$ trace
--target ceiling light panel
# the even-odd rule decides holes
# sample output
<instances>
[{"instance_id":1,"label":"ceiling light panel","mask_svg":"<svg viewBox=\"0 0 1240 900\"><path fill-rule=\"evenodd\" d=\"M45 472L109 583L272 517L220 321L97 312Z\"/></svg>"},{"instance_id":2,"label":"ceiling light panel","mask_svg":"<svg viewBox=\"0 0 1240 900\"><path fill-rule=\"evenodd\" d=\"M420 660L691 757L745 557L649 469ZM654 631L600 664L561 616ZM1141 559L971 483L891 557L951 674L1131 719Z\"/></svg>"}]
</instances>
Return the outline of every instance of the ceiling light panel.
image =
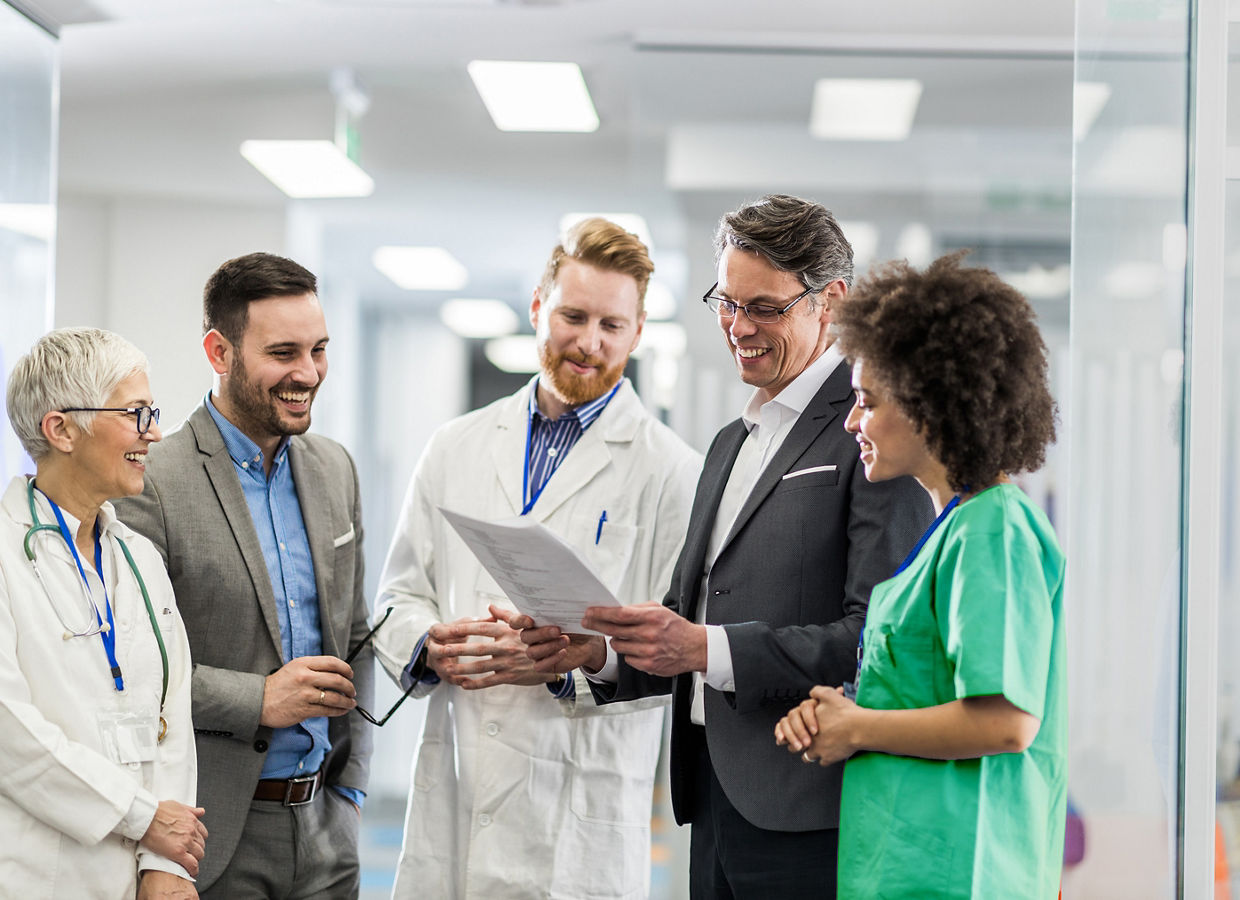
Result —
<instances>
[{"instance_id":1,"label":"ceiling light panel","mask_svg":"<svg viewBox=\"0 0 1240 900\"><path fill-rule=\"evenodd\" d=\"M512 335L489 340L484 347L484 354L491 363L502 371L520 374L529 374L539 371L539 356L536 336L532 335Z\"/></svg>"},{"instance_id":2,"label":"ceiling light panel","mask_svg":"<svg viewBox=\"0 0 1240 900\"><path fill-rule=\"evenodd\" d=\"M468 282L468 270L446 250L440 247L382 246L374 252L372 260L376 268L400 287L407 290L436 290L453 291L462 289Z\"/></svg>"},{"instance_id":3,"label":"ceiling light panel","mask_svg":"<svg viewBox=\"0 0 1240 900\"><path fill-rule=\"evenodd\" d=\"M456 298L445 302L440 308L440 320L462 338L493 338L513 334L519 329L519 315L506 303L497 299Z\"/></svg>"},{"instance_id":4,"label":"ceiling light panel","mask_svg":"<svg viewBox=\"0 0 1240 900\"><path fill-rule=\"evenodd\" d=\"M908 138L922 92L922 83L915 79L820 79L815 83L810 120L810 131L813 137L826 140L902 141Z\"/></svg>"},{"instance_id":5,"label":"ceiling light panel","mask_svg":"<svg viewBox=\"0 0 1240 900\"><path fill-rule=\"evenodd\" d=\"M468 72L494 123L499 130L509 132L593 132L599 128L599 119L579 66L569 62L537 62L476 60L468 63Z\"/></svg>"},{"instance_id":6,"label":"ceiling light panel","mask_svg":"<svg viewBox=\"0 0 1240 900\"><path fill-rule=\"evenodd\" d=\"M289 197L298 199L317 198L366 197L374 191L374 180L344 153L334 142L326 140L248 140L241 143L240 154Z\"/></svg>"}]
</instances>

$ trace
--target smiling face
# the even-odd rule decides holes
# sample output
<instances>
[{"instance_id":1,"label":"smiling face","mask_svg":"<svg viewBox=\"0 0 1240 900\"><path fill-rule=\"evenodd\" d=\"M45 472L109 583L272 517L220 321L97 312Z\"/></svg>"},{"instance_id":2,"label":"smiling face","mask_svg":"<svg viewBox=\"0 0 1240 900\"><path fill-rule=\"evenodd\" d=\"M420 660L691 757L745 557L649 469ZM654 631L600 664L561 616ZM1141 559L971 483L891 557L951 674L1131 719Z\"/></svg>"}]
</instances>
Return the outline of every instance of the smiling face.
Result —
<instances>
[{"instance_id":1,"label":"smiling face","mask_svg":"<svg viewBox=\"0 0 1240 900\"><path fill-rule=\"evenodd\" d=\"M268 459L281 437L304 433L311 424L311 405L327 372L326 346L328 338L323 311L314 293L295 296L270 298L249 304L246 326L239 345L232 345L216 331L209 332L203 342L210 361L220 377L214 400L218 410L261 448Z\"/></svg>"},{"instance_id":2,"label":"smiling face","mask_svg":"<svg viewBox=\"0 0 1240 900\"><path fill-rule=\"evenodd\" d=\"M931 453L918 429L891 395L880 376L866 367L864 360L858 358L853 367L852 383L855 394L855 402L845 422L845 430L856 435L860 450L860 457L867 479L872 482L883 481L906 475L914 476L925 486L942 478L943 467Z\"/></svg>"},{"instance_id":3,"label":"smiling face","mask_svg":"<svg viewBox=\"0 0 1240 900\"><path fill-rule=\"evenodd\" d=\"M718 320L742 380L760 391L764 402L775 397L825 351L833 339L828 330L830 319L829 306L831 301L843 295L845 288L842 281L835 281L821 292L808 295L772 323L755 323L740 309L731 319L720 316ZM741 306L755 304L783 307L806 289L795 275L777 269L759 254L728 246L719 259L717 294Z\"/></svg>"},{"instance_id":4,"label":"smiling face","mask_svg":"<svg viewBox=\"0 0 1240 900\"><path fill-rule=\"evenodd\" d=\"M630 354L638 345L645 316L639 309L638 286L633 276L620 272L603 270L575 259L567 259L560 265L555 284L547 297L536 288L530 310L530 319L536 331L540 359L539 404L545 415L556 418L567 410L602 396L621 379Z\"/></svg>"},{"instance_id":5,"label":"smiling face","mask_svg":"<svg viewBox=\"0 0 1240 900\"><path fill-rule=\"evenodd\" d=\"M151 443L159 441L162 435L158 425L153 422L146 434L138 435L136 415L111 411L96 413L89 434L78 432L70 456L74 479L83 495L91 495L88 505L96 507L105 500L140 494L143 489L146 453ZM130 408L153 404L148 379L146 373L135 373L121 382L102 406L113 408Z\"/></svg>"}]
</instances>

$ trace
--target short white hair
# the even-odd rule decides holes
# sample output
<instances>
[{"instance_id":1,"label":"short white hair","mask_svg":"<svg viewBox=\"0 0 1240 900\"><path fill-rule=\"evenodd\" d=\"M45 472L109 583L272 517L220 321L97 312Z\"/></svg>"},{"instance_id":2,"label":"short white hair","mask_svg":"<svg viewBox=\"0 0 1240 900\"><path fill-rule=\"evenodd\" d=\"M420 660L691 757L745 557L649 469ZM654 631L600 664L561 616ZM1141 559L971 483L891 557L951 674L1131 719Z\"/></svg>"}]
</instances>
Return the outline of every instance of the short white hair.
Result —
<instances>
[{"instance_id":1,"label":"short white hair","mask_svg":"<svg viewBox=\"0 0 1240 900\"><path fill-rule=\"evenodd\" d=\"M42 422L47 413L74 407L103 407L121 383L131 376L149 371L147 357L131 343L115 333L95 328L62 328L47 333L37 341L28 353L19 359L9 377L6 400L9 419L25 451L36 461L47 455L51 448L42 431ZM75 412L68 414L79 427L91 434L95 412Z\"/></svg>"}]
</instances>

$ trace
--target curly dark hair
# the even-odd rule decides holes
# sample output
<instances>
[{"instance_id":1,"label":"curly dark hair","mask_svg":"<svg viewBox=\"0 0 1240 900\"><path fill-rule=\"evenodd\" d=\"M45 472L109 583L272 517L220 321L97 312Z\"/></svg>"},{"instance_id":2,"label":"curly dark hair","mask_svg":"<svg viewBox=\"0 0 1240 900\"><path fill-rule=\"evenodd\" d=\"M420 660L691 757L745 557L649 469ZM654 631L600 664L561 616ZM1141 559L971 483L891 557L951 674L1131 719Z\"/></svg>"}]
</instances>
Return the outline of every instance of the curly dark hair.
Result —
<instances>
[{"instance_id":1,"label":"curly dark hair","mask_svg":"<svg viewBox=\"0 0 1240 900\"><path fill-rule=\"evenodd\" d=\"M1045 447L1054 440L1057 412L1048 387L1047 350L1028 300L989 269L964 267L961 263L968 250L941 257L920 273L903 261L889 263L867 276L834 309L833 319L842 351L850 360L862 359L924 436L930 450L945 467L953 490L979 489L994 483L1000 475L1036 470L1045 462Z\"/></svg>"}]
</instances>

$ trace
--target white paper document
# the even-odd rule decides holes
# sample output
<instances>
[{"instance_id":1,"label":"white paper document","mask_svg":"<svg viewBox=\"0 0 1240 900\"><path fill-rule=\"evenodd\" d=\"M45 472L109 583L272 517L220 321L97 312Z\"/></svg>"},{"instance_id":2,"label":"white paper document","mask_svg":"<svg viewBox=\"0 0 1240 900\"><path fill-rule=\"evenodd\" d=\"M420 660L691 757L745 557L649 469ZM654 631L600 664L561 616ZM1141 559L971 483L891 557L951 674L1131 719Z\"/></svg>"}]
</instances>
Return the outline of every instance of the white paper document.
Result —
<instances>
[{"instance_id":1,"label":"white paper document","mask_svg":"<svg viewBox=\"0 0 1240 900\"><path fill-rule=\"evenodd\" d=\"M545 526L527 517L491 522L477 519L440 507L441 512L518 610L534 619L537 625L558 625L565 633L596 633L581 627L581 619L586 607L620 605L578 551Z\"/></svg>"}]
</instances>

